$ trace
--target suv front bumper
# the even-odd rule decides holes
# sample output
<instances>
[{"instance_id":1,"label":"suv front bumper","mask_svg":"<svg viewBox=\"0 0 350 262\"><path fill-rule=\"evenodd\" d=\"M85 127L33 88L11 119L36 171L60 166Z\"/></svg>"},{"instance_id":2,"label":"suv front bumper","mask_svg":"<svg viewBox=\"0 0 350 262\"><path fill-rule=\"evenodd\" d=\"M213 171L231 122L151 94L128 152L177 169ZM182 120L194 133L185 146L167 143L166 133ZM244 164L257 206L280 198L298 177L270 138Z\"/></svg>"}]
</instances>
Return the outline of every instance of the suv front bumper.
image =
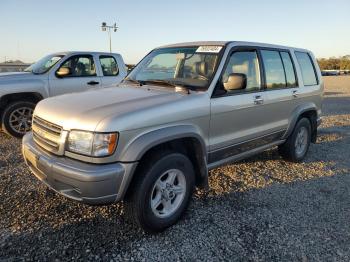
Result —
<instances>
[{"instance_id":1,"label":"suv front bumper","mask_svg":"<svg viewBox=\"0 0 350 262\"><path fill-rule=\"evenodd\" d=\"M23 137L22 152L26 163L34 175L49 187L68 198L89 204L106 204L121 200L122 196L125 191L123 180L127 178L132 172L137 163L133 163L91 164L82 162L65 157L56 156L47 152L36 145L30 132Z\"/></svg>"}]
</instances>

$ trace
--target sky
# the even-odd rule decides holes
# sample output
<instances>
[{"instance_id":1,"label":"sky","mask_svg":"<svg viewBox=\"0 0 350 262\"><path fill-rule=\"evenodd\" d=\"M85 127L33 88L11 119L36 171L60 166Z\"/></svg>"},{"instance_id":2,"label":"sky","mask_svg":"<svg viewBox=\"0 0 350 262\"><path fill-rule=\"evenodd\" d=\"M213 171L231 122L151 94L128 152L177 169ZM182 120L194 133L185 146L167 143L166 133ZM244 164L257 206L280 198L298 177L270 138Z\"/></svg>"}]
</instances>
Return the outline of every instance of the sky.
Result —
<instances>
[{"instance_id":1,"label":"sky","mask_svg":"<svg viewBox=\"0 0 350 262\"><path fill-rule=\"evenodd\" d=\"M19 59L26 62L33 62L50 53L71 50L94 51L109 51L108 33L101 31L101 22L109 24L117 23L118 31L112 34L112 51L119 53L123 56L126 63L136 63L153 48L166 44L181 42L207 40L235 40L260 42L285 45L311 49L317 57L341 56L350 54L350 0L239 0L142 0L101 0L97 1L81 0L0 0L0 61Z\"/></svg>"}]
</instances>

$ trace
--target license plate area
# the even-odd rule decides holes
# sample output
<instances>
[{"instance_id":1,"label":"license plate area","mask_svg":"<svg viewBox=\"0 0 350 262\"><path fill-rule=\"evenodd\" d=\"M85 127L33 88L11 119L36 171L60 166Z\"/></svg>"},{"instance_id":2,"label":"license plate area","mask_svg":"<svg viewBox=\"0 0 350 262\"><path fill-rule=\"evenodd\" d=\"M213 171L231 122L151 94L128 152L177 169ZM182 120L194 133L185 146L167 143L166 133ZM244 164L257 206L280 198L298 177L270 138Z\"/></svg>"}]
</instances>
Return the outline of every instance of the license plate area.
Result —
<instances>
[{"instance_id":1,"label":"license plate area","mask_svg":"<svg viewBox=\"0 0 350 262\"><path fill-rule=\"evenodd\" d=\"M26 152L26 157L28 162L30 162L30 163L33 167L37 168L37 164L38 164L39 157L32 152L32 151L28 149Z\"/></svg>"}]
</instances>

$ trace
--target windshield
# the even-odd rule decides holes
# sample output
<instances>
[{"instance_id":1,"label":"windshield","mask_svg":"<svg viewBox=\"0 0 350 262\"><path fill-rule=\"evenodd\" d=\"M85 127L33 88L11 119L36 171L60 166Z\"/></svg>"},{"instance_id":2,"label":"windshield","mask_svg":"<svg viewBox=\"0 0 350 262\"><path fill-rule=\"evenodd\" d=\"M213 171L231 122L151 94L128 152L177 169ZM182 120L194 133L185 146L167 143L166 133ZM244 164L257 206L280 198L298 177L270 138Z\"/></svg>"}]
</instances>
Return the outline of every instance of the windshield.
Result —
<instances>
[{"instance_id":1,"label":"windshield","mask_svg":"<svg viewBox=\"0 0 350 262\"><path fill-rule=\"evenodd\" d=\"M63 55L50 55L41 59L26 69L24 70L27 72L31 72L35 74L41 74L45 73L50 69L59 61L65 56Z\"/></svg>"},{"instance_id":2,"label":"windshield","mask_svg":"<svg viewBox=\"0 0 350 262\"><path fill-rule=\"evenodd\" d=\"M169 84L187 87L194 89L207 89L216 69L219 59L219 54L223 46L196 46L194 47L188 47L166 48L156 49L146 56L135 68L126 79L126 81L140 82L140 84L149 82L157 84Z\"/></svg>"}]
</instances>

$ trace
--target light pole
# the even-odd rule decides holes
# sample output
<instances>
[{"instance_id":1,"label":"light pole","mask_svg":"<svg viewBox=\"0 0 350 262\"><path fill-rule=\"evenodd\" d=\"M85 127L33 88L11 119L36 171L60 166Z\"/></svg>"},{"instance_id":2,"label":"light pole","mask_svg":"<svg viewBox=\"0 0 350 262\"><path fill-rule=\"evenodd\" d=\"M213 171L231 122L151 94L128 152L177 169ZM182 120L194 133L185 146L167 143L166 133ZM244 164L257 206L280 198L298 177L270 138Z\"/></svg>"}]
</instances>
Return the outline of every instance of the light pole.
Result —
<instances>
[{"instance_id":1,"label":"light pole","mask_svg":"<svg viewBox=\"0 0 350 262\"><path fill-rule=\"evenodd\" d=\"M116 25L116 23L115 23L111 26L107 25L106 22L102 22L101 29L102 27L102 31L108 31L109 36L109 40L110 52L112 52L111 37L111 31L112 29L115 33L116 32L118 28Z\"/></svg>"}]
</instances>

